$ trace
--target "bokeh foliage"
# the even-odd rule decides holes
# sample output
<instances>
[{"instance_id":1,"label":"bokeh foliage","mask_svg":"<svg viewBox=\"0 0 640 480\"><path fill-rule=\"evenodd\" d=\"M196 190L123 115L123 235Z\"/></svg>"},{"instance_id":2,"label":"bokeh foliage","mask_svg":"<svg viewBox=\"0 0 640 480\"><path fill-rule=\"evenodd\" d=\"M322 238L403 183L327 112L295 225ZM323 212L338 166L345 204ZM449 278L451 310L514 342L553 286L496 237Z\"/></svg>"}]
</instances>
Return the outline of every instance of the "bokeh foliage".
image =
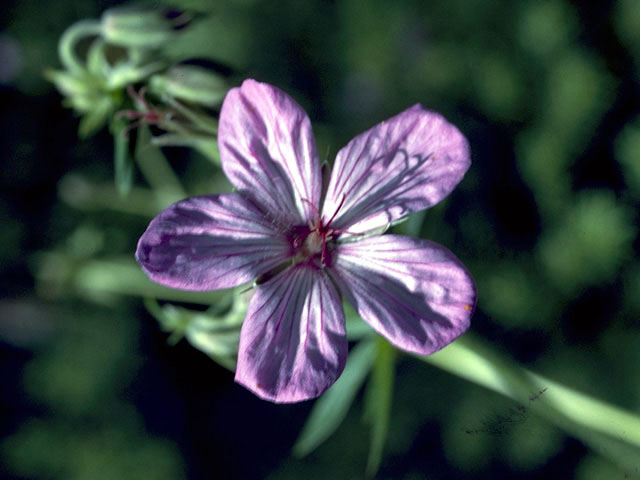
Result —
<instances>
[{"instance_id":1,"label":"bokeh foliage","mask_svg":"<svg viewBox=\"0 0 640 480\"><path fill-rule=\"evenodd\" d=\"M453 250L475 275L480 296L471 331L506 357L561 384L636 412L640 412L640 263L637 258L640 191L640 12L636 0L608 2L447 0L394 2L358 0L298 2L175 0L174 6L193 9L200 20L165 51L169 59L201 58L224 65L231 85L248 76L272 83L293 95L310 113L321 154L329 159L355 134L417 102L441 112L470 138L473 166L457 190L445 202L397 227L398 231L433 239ZM375 382L351 394L354 402L333 436L303 459L289 455L311 407L267 405L233 384L232 375L184 342L169 345L188 313L162 303L150 309L174 335L165 334L142 304L141 295L186 303L218 303L222 296L172 292L149 283L132 261L136 242L152 215L181 196L230 190L220 170L197 149L147 147L139 141L134 185L124 199L113 185L113 139L105 129L82 142L76 138L77 121L41 73L57 67L56 44L65 28L83 18L96 18L117 2L61 1L53 9L33 0L13 0L1 17L2 142L0 260L5 297L0 304L0 343L3 361L0 461L10 478L309 478L358 478L366 469ZM378 382L394 381L387 430L379 478L635 478L640 468L624 468L535 413L538 391L517 403L407 356L397 355L393 377L378 369ZM163 174L164 161L179 175ZM181 332L189 338L200 335L195 328Z\"/></svg>"}]
</instances>

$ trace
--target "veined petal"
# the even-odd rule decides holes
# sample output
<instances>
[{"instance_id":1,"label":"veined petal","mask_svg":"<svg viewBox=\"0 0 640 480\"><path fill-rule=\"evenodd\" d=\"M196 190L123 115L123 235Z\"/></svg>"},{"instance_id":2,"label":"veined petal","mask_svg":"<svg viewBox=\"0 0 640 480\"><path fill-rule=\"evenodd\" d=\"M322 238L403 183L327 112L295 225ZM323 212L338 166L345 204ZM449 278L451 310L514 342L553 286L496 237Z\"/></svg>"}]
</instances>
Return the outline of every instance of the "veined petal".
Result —
<instances>
[{"instance_id":1,"label":"veined petal","mask_svg":"<svg viewBox=\"0 0 640 480\"><path fill-rule=\"evenodd\" d=\"M234 287L247 282L285 262L290 257L291 247L286 238L260 209L242 195L233 193L189 198L172 205L155 217L139 241L135 257L145 272L153 281L170 287L189 290L210 290Z\"/></svg>"},{"instance_id":2,"label":"veined petal","mask_svg":"<svg viewBox=\"0 0 640 480\"><path fill-rule=\"evenodd\" d=\"M301 107L288 95L275 87L252 80L245 80L241 87L230 90L225 99L221 110L218 137L223 170L232 184L239 190L252 198L286 225L305 224L316 216L313 206L319 208L321 189L320 165L309 118Z\"/></svg>"},{"instance_id":3,"label":"veined petal","mask_svg":"<svg viewBox=\"0 0 640 480\"><path fill-rule=\"evenodd\" d=\"M420 354L430 354L450 343L468 328L476 300L476 289L472 278L458 259L444 247L429 241L394 235L373 236L358 242L340 245L335 254L335 261L330 270L330 274L347 299L358 312L362 319L369 323L375 330L401 349Z\"/></svg>"},{"instance_id":4,"label":"veined petal","mask_svg":"<svg viewBox=\"0 0 640 480\"><path fill-rule=\"evenodd\" d=\"M325 271L306 264L299 264L290 268L259 287L251 301L241 332L237 367L235 380L262 398L279 403L297 402L317 397L333 384L343 370L347 354L344 314L340 297Z\"/></svg>"},{"instance_id":5,"label":"veined petal","mask_svg":"<svg viewBox=\"0 0 640 480\"><path fill-rule=\"evenodd\" d=\"M338 212L331 226L337 229L346 229L352 232L364 232L381 227L412 212L424 209L437 203L449 194L460 181L470 165L469 147L465 138L456 127L449 123L440 115L416 105L390 119L357 136L339 151L334 165L323 208L323 217L326 221Z\"/></svg>"}]
</instances>

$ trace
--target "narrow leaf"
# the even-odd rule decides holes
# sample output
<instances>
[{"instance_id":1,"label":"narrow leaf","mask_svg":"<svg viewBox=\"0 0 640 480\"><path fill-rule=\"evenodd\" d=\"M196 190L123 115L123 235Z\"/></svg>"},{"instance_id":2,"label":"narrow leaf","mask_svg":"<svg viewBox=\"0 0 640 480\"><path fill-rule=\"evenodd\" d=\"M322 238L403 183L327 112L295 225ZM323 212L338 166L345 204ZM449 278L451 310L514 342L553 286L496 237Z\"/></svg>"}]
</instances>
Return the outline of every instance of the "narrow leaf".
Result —
<instances>
[{"instance_id":1,"label":"narrow leaf","mask_svg":"<svg viewBox=\"0 0 640 480\"><path fill-rule=\"evenodd\" d=\"M376 351L376 345L375 338L371 338L358 343L350 353L344 371L338 380L324 395L317 400L305 425L293 449L294 455L301 457L307 455L321 444L337 429L344 419L372 364Z\"/></svg>"},{"instance_id":2,"label":"narrow leaf","mask_svg":"<svg viewBox=\"0 0 640 480\"><path fill-rule=\"evenodd\" d=\"M100 79L109 76L110 65L106 58L105 51L105 44L103 40L97 37L92 43L87 53L87 69L94 76Z\"/></svg>"},{"instance_id":3,"label":"narrow leaf","mask_svg":"<svg viewBox=\"0 0 640 480\"><path fill-rule=\"evenodd\" d=\"M371 426L370 447L366 470L366 478L373 478L377 472L381 463L385 441L387 435L391 408L394 374L395 348L382 338L378 337L377 342L378 346L376 359L373 368L371 379L368 385L365 400L365 418Z\"/></svg>"},{"instance_id":4,"label":"narrow leaf","mask_svg":"<svg viewBox=\"0 0 640 480\"><path fill-rule=\"evenodd\" d=\"M168 342L173 345L184 337L195 347L223 366L231 371L235 370L241 324L247 310L247 302L241 295L235 294L230 306L228 298L224 298L214 307L207 312L197 311L168 304L160 306L156 299L149 298L145 299L145 305L150 313L158 320L164 330L170 332ZM215 314L218 305L228 307L224 313Z\"/></svg>"},{"instance_id":5,"label":"narrow leaf","mask_svg":"<svg viewBox=\"0 0 640 480\"><path fill-rule=\"evenodd\" d=\"M142 125L138 130L138 142L135 152L135 156L139 168L144 177L152 188L157 191L167 193L173 197L179 198L183 198L187 196L178 177L176 175L161 149L157 146L153 144L153 138L148 127Z\"/></svg>"},{"instance_id":6,"label":"narrow leaf","mask_svg":"<svg viewBox=\"0 0 640 480\"><path fill-rule=\"evenodd\" d=\"M429 356L416 356L416 358L510 398L521 404L529 403L531 410L589 446L618 465L630 471L640 469L640 417L637 413L620 408L521 367L509 359L492 350L490 346L468 333L464 338L452 343L441 351ZM537 401L529 402L534 396Z\"/></svg>"},{"instance_id":7,"label":"narrow leaf","mask_svg":"<svg viewBox=\"0 0 640 480\"><path fill-rule=\"evenodd\" d=\"M351 305L345 302L344 305L347 336L350 341L358 341L366 337L375 336L375 332L367 323L363 321Z\"/></svg>"},{"instance_id":8,"label":"narrow leaf","mask_svg":"<svg viewBox=\"0 0 640 480\"><path fill-rule=\"evenodd\" d=\"M129 141L125 131L127 123L125 119L118 120L114 119L111 125L111 129L114 140L114 159L115 181L116 188L119 194L123 196L127 195L131 188L133 180L133 167L134 163L129 148Z\"/></svg>"}]
</instances>

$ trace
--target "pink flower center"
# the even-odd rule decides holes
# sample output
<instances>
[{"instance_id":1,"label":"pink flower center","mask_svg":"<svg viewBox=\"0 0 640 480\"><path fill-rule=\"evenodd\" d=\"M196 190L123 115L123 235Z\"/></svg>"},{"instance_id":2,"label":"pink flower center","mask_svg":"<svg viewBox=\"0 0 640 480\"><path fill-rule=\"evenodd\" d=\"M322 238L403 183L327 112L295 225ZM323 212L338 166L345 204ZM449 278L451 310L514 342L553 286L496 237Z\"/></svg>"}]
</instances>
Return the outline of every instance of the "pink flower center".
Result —
<instances>
[{"instance_id":1,"label":"pink flower center","mask_svg":"<svg viewBox=\"0 0 640 480\"><path fill-rule=\"evenodd\" d=\"M294 236L293 245L295 251L294 258L295 262L303 261L320 256L321 267L325 267L329 258L329 252L328 243L332 241L335 233L342 233L343 231L330 228L330 225L337 215L345 200L344 195L341 201L332 217L324 225L319 211L312 203L305 199L304 201L312 208L315 214L313 222L310 222L307 230L306 228L300 233Z\"/></svg>"},{"instance_id":2,"label":"pink flower center","mask_svg":"<svg viewBox=\"0 0 640 480\"><path fill-rule=\"evenodd\" d=\"M309 255L313 255L322 252L323 248L325 248L327 240L327 235L323 235L323 233L319 230L312 230L306 237L302 246L303 251L304 251Z\"/></svg>"},{"instance_id":3,"label":"pink flower center","mask_svg":"<svg viewBox=\"0 0 640 480\"><path fill-rule=\"evenodd\" d=\"M329 251L328 244L333 238L334 231L329 226L329 222L325 225L323 225L321 218L317 215L313 222L308 225L308 230L299 234L294 237L293 245L295 250L294 260L301 261L320 256L321 265L324 267L327 263Z\"/></svg>"}]
</instances>

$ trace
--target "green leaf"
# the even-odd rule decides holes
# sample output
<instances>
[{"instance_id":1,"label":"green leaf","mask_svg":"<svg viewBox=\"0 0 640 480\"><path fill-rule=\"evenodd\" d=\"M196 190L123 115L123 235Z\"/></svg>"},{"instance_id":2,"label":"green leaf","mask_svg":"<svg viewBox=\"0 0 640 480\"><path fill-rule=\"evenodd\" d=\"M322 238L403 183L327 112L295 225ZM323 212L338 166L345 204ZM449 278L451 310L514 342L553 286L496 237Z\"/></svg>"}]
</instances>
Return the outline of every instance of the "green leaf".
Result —
<instances>
[{"instance_id":1,"label":"green leaf","mask_svg":"<svg viewBox=\"0 0 640 480\"><path fill-rule=\"evenodd\" d=\"M157 319L165 331L171 332L168 342L174 344L185 336L191 345L206 354L215 361L231 371L235 371L241 325L246 314L248 303L246 297L240 293L236 292L231 299L230 296L224 297L208 311L204 312L167 304L160 306L157 300L149 298L145 299L145 305L150 313Z\"/></svg>"},{"instance_id":2,"label":"green leaf","mask_svg":"<svg viewBox=\"0 0 640 480\"><path fill-rule=\"evenodd\" d=\"M420 360L506 396L521 404L528 404L531 411L552 423L620 466L631 471L639 467L640 449L640 415L614 406L521 367L514 362L492 350L489 346L469 333L440 351L428 356L415 356Z\"/></svg>"},{"instance_id":3,"label":"green leaf","mask_svg":"<svg viewBox=\"0 0 640 480\"><path fill-rule=\"evenodd\" d=\"M72 98L72 103L77 110L82 111L86 111L80 122L78 133L80 138L85 139L92 135L104 127L113 111L114 105L111 98L107 96L101 97L83 97L79 96ZM84 102L92 104L90 109L83 109L79 108Z\"/></svg>"},{"instance_id":4,"label":"green leaf","mask_svg":"<svg viewBox=\"0 0 640 480\"><path fill-rule=\"evenodd\" d=\"M344 419L373 362L376 352L376 345L375 338L370 338L359 343L351 351L345 368L342 374L335 384L320 398L316 402L306 423L293 449L294 455L301 457L307 455L321 444L337 429Z\"/></svg>"},{"instance_id":5,"label":"green leaf","mask_svg":"<svg viewBox=\"0 0 640 480\"><path fill-rule=\"evenodd\" d=\"M129 141L125 131L127 124L125 119L118 120L114 119L111 125L111 129L114 140L114 159L115 183L118 193L123 196L127 195L131 188L133 181L133 168L134 164L129 147Z\"/></svg>"},{"instance_id":6,"label":"green leaf","mask_svg":"<svg viewBox=\"0 0 640 480\"><path fill-rule=\"evenodd\" d=\"M368 385L365 400L365 419L371 426L370 448L367 462L366 473L367 478L372 478L377 472L381 463L384 445L387 434L391 409L394 372L395 350L383 337L378 337L377 342L378 346L377 355L373 369L371 379Z\"/></svg>"},{"instance_id":7,"label":"green leaf","mask_svg":"<svg viewBox=\"0 0 640 480\"><path fill-rule=\"evenodd\" d=\"M375 335L375 331L365 322L360 317L356 311L346 301L344 304L346 328L349 341L358 341L366 337L370 337Z\"/></svg>"},{"instance_id":8,"label":"green leaf","mask_svg":"<svg viewBox=\"0 0 640 480\"><path fill-rule=\"evenodd\" d=\"M208 140L210 141L199 141L194 147L204 156L211 161L214 165L219 166L221 165L220 154L218 146L216 141Z\"/></svg>"},{"instance_id":9,"label":"green leaf","mask_svg":"<svg viewBox=\"0 0 640 480\"><path fill-rule=\"evenodd\" d=\"M100 79L104 79L109 76L110 66L105 54L105 44L103 40L97 37L91 44L87 53L87 70L94 76Z\"/></svg>"},{"instance_id":10,"label":"green leaf","mask_svg":"<svg viewBox=\"0 0 640 480\"><path fill-rule=\"evenodd\" d=\"M69 97L78 96L90 96L94 89L93 86L88 80L89 76L84 71L71 73L66 71L53 70L49 69L44 72L45 78L54 84L61 94Z\"/></svg>"},{"instance_id":11,"label":"green leaf","mask_svg":"<svg viewBox=\"0 0 640 480\"><path fill-rule=\"evenodd\" d=\"M137 296L152 297L170 301L194 303L202 305L216 304L229 293L225 290L203 291L187 291L174 289L152 282L136 262L131 253L125 256L100 259L79 259L75 256L59 251L47 251L34 257L34 266L37 283L37 289L47 295L53 296L74 295L103 304L112 305L120 301L121 296Z\"/></svg>"},{"instance_id":12,"label":"green leaf","mask_svg":"<svg viewBox=\"0 0 640 480\"><path fill-rule=\"evenodd\" d=\"M153 138L149 129L147 126L139 126L138 131L137 144L135 153L135 157L140 171L147 182L152 188L158 192L162 192L175 201L185 198L187 194L184 190L181 183L161 149L153 143Z\"/></svg>"}]
</instances>

